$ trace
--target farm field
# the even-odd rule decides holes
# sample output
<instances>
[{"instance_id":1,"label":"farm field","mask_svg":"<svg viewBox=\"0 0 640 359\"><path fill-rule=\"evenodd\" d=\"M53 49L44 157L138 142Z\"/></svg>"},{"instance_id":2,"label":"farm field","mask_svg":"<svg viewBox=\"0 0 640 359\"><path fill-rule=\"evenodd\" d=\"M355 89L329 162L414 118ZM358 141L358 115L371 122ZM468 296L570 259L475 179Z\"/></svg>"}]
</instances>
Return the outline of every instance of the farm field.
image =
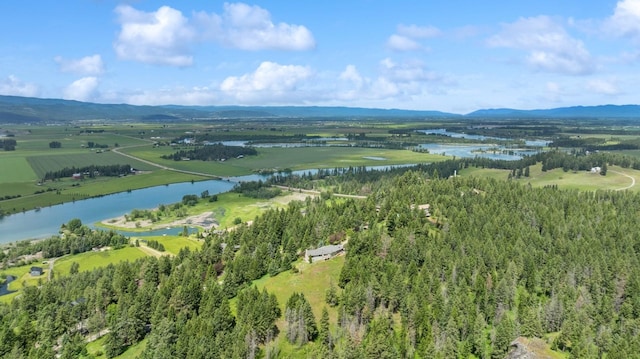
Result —
<instances>
[{"instance_id":1,"label":"farm field","mask_svg":"<svg viewBox=\"0 0 640 359\"><path fill-rule=\"evenodd\" d=\"M76 167L76 168L94 165L98 166L115 165L121 165L128 164L136 169L146 171L156 169L155 167L143 162L138 161L131 159L110 151L100 153L92 152L69 154L41 155L28 156L27 159L31 167L38 177L43 177L46 172L54 171L66 168Z\"/></svg>"},{"instance_id":2,"label":"farm field","mask_svg":"<svg viewBox=\"0 0 640 359\"><path fill-rule=\"evenodd\" d=\"M225 162L201 161L177 161L161 159L160 156L173 153L175 150L164 148L156 148L140 147L123 150L125 152L134 156L166 166L184 170L200 172L223 176L236 176L249 174L262 169L273 169L280 170L288 168L293 170L358 166L379 166L399 164L425 163L446 160L446 156L402 150L353 147L312 147L290 148L258 148L258 156L248 156L242 159L231 159Z\"/></svg>"}]
</instances>

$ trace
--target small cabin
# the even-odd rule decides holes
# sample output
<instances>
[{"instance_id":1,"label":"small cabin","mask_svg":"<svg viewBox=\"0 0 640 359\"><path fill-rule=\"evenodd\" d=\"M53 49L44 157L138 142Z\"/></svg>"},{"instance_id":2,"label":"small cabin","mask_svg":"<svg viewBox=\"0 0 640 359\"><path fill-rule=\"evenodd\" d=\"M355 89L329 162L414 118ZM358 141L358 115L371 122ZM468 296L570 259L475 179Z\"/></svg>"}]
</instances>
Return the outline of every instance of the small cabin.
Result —
<instances>
[{"instance_id":1,"label":"small cabin","mask_svg":"<svg viewBox=\"0 0 640 359\"><path fill-rule=\"evenodd\" d=\"M38 267L34 266L35 267L31 267L30 271L30 275L35 277L36 276L41 276L44 272L43 268L42 267Z\"/></svg>"}]
</instances>

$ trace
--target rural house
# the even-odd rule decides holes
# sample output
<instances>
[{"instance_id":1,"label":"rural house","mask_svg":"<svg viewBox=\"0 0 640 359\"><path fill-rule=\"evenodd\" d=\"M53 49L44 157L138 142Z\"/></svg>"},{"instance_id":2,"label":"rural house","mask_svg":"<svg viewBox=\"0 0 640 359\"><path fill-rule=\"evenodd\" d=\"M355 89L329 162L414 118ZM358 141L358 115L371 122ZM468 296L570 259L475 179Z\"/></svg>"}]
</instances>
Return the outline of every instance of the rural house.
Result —
<instances>
[{"instance_id":1,"label":"rural house","mask_svg":"<svg viewBox=\"0 0 640 359\"><path fill-rule=\"evenodd\" d=\"M328 260L341 253L345 251L343 245L337 244L339 245L329 245L325 246L315 249L309 250L305 250L305 261L312 263L318 261Z\"/></svg>"},{"instance_id":2,"label":"rural house","mask_svg":"<svg viewBox=\"0 0 640 359\"><path fill-rule=\"evenodd\" d=\"M43 274L44 272L44 271L42 267L38 267L34 266L35 267L31 267L30 271L30 275L33 276L39 276Z\"/></svg>"}]
</instances>

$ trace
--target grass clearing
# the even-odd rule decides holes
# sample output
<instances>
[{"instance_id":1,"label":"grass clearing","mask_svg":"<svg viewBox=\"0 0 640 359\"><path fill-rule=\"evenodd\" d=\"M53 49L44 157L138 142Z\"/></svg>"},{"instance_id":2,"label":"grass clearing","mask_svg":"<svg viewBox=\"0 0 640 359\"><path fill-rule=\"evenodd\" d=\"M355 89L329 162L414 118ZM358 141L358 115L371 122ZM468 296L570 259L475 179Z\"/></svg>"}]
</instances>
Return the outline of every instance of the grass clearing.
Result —
<instances>
[{"instance_id":1,"label":"grass clearing","mask_svg":"<svg viewBox=\"0 0 640 359\"><path fill-rule=\"evenodd\" d=\"M34 286L39 284L39 282L47 280L49 270L47 265L43 265L36 262L35 263L14 267L3 270L0 271L0 274L13 276L17 279L8 284L8 289L14 292L0 297L0 303L10 303L13 299L15 297L20 294L20 290L25 286ZM39 276L31 276L30 269L33 266L38 266L43 268L44 270L43 274Z\"/></svg>"},{"instance_id":2,"label":"grass clearing","mask_svg":"<svg viewBox=\"0 0 640 359\"><path fill-rule=\"evenodd\" d=\"M131 239L133 240L137 239L141 241L146 240L148 241L155 240L162 244L165 248L166 253L177 255L181 249L186 247L193 251L198 250L203 246L204 242L190 237L176 236L147 236L145 237L136 237Z\"/></svg>"},{"instance_id":3,"label":"grass clearing","mask_svg":"<svg viewBox=\"0 0 640 359\"><path fill-rule=\"evenodd\" d=\"M78 262L80 271L89 271L100 267L104 267L110 264L114 264L125 261L133 261L147 256L148 255L136 247L125 247L120 249L95 252L87 252L71 256L61 258L55 262L54 271L57 275L69 275L70 269L73 262Z\"/></svg>"}]
</instances>

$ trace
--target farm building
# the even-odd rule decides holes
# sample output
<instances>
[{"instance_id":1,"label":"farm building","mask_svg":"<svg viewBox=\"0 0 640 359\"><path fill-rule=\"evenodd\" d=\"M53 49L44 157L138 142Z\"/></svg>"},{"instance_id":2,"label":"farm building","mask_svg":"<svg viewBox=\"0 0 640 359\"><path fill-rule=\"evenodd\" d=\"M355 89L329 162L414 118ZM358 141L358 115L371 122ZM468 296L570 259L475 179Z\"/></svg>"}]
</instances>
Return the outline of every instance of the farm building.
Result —
<instances>
[{"instance_id":1,"label":"farm building","mask_svg":"<svg viewBox=\"0 0 640 359\"><path fill-rule=\"evenodd\" d=\"M30 275L33 276L39 276L43 274L44 272L44 271L42 267L38 267L34 266L35 267L31 267L30 271Z\"/></svg>"},{"instance_id":2,"label":"farm building","mask_svg":"<svg viewBox=\"0 0 640 359\"><path fill-rule=\"evenodd\" d=\"M313 262L327 260L332 258L339 254L344 252L344 246L339 244L340 245L329 245L325 246L315 249L309 250L305 250L305 261L313 263Z\"/></svg>"}]
</instances>

